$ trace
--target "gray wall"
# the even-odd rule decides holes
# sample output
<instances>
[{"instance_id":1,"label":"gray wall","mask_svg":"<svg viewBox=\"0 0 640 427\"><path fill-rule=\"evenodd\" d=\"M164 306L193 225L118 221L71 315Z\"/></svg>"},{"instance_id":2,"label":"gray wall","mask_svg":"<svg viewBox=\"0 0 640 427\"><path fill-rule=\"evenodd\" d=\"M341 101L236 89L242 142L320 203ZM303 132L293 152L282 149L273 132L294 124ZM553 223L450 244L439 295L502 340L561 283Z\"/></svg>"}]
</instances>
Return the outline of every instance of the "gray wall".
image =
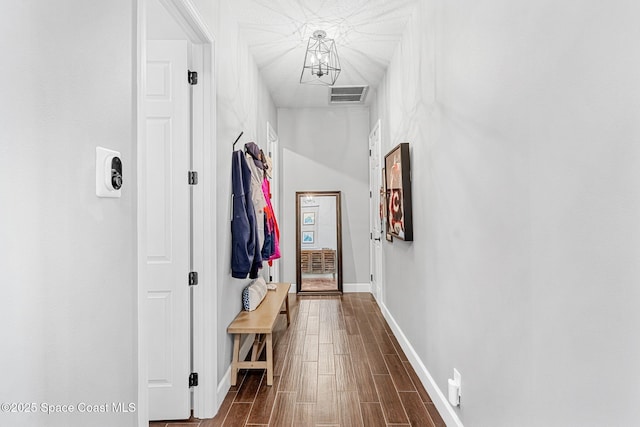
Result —
<instances>
[{"instance_id":1,"label":"gray wall","mask_svg":"<svg viewBox=\"0 0 640 427\"><path fill-rule=\"evenodd\" d=\"M458 415L466 426L634 426L640 418L639 398L640 350L636 329L640 323L639 219L640 209L640 103L640 52L631 42L640 39L639 3L623 1L515 2L507 0L467 1L421 0L377 94L370 122L382 118L384 152L403 140L411 142L414 204L415 242L384 243L386 289L383 301L441 390L445 392L454 367L461 371L464 394Z\"/></svg>"},{"instance_id":2,"label":"gray wall","mask_svg":"<svg viewBox=\"0 0 640 427\"><path fill-rule=\"evenodd\" d=\"M0 171L0 281L3 293L0 302L0 332L2 338L0 402L27 402L59 404L137 402L135 196L136 185L133 110L134 7L130 1L89 2L83 1L48 2L33 1L3 2L0 8L0 51L5 55L0 72L0 155L4 165ZM0 413L0 424L15 426L135 426L137 414L38 414ZM95 194L95 146L109 147L122 153L125 182L120 199L98 199Z\"/></svg>"},{"instance_id":3,"label":"gray wall","mask_svg":"<svg viewBox=\"0 0 640 427\"><path fill-rule=\"evenodd\" d=\"M241 290L251 281L231 278L231 235L230 231L231 175L232 144L243 130L243 137L236 146L236 150L243 150L245 143L251 141L266 149L267 120L277 130L276 110L270 95L259 74L258 69L246 44L239 34L237 24L229 19L228 1L219 2L218 19L212 29L216 37L217 139L216 155L217 159L216 194L217 226L218 314L218 377L221 382L231 363L232 347L232 337L225 332L227 327L242 308Z\"/></svg>"},{"instance_id":4,"label":"gray wall","mask_svg":"<svg viewBox=\"0 0 640 427\"><path fill-rule=\"evenodd\" d=\"M369 234L368 157L369 111L367 107L334 107L328 108L278 109L278 129L283 155L282 186L281 243L283 256L281 261L283 281L296 283L295 258L295 191L342 191L342 250L344 283L369 283Z\"/></svg>"}]
</instances>

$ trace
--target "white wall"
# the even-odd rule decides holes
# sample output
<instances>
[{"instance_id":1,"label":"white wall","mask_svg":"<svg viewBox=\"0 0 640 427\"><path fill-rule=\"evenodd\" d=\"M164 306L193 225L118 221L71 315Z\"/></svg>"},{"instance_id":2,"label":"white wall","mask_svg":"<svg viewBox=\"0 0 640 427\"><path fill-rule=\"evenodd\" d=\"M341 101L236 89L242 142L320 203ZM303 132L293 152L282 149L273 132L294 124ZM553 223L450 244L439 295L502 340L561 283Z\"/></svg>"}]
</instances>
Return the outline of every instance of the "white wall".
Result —
<instances>
[{"instance_id":1,"label":"white wall","mask_svg":"<svg viewBox=\"0 0 640 427\"><path fill-rule=\"evenodd\" d=\"M226 331L227 327L242 308L241 292L250 281L231 278L231 235L230 231L231 181L231 167L232 145L242 130L244 135L236 146L236 150L243 150L246 142L252 141L266 149L267 120L277 130L276 110L269 93L260 76L258 69L246 44L239 33L237 24L230 19L229 0L223 0L218 5L218 19L214 26L214 33L216 37L217 115L217 175L216 179L217 199L218 279L218 343L219 347L218 360L218 376L222 381L231 363L232 340Z\"/></svg>"},{"instance_id":2,"label":"white wall","mask_svg":"<svg viewBox=\"0 0 640 427\"><path fill-rule=\"evenodd\" d=\"M422 0L378 91L370 122L382 118L383 152L400 142L411 141L415 242L396 241L384 244L386 285L384 303L440 389L445 392L454 367L461 371L464 393L457 415L466 426L564 426L635 425L640 417L638 380L640 376L639 307L640 205L640 121L640 52L631 41L640 39L640 28L633 18L640 13L639 3L623 1L514 2L509 0L469 1Z\"/></svg>"},{"instance_id":3,"label":"white wall","mask_svg":"<svg viewBox=\"0 0 640 427\"><path fill-rule=\"evenodd\" d=\"M4 163L0 173L0 281L3 293L0 302L0 332L2 338L0 402L36 402L38 414L0 412L0 424L15 426L135 426L135 413L79 414L40 414L40 403L60 404L137 402L136 322L135 163L133 112L134 8L130 1L88 2L84 1L46 2L29 0L20 2L4 2L0 7L0 51L5 55L0 73L0 155ZM95 146L111 148L122 152L125 179L121 199L98 199L95 194Z\"/></svg>"},{"instance_id":4,"label":"white wall","mask_svg":"<svg viewBox=\"0 0 640 427\"><path fill-rule=\"evenodd\" d=\"M342 251L344 283L369 283L369 236L368 157L369 111L367 107L334 107L330 108L278 109L278 123L280 142L283 152L281 236L283 280L292 283L296 282L295 258L295 191L342 191Z\"/></svg>"}]
</instances>

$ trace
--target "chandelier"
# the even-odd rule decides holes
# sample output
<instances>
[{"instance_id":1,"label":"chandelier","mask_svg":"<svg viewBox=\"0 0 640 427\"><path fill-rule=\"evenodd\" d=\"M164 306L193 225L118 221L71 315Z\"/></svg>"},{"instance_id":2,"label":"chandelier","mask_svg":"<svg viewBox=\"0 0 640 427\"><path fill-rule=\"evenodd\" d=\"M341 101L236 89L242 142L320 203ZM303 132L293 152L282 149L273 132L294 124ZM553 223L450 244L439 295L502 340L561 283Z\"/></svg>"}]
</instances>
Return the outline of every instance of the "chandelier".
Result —
<instances>
[{"instance_id":1,"label":"chandelier","mask_svg":"<svg viewBox=\"0 0 640 427\"><path fill-rule=\"evenodd\" d=\"M341 71L340 64L334 40L326 38L326 32L322 30L316 30L309 39L305 56L304 64L300 79L300 84L333 85Z\"/></svg>"}]
</instances>

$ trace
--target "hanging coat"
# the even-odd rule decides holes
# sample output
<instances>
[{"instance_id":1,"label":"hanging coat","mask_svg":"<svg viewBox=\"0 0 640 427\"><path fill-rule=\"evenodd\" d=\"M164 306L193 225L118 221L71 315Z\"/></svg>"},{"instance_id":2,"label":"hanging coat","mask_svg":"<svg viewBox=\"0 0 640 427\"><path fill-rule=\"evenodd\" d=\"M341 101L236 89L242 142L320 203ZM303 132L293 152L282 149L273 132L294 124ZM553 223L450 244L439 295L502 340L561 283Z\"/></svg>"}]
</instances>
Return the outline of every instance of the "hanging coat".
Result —
<instances>
[{"instance_id":1,"label":"hanging coat","mask_svg":"<svg viewBox=\"0 0 640 427\"><path fill-rule=\"evenodd\" d=\"M231 224L232 238L232 248L231 261L232 277L242 279L248 275L252 278L257 278L258 269L262 266L261 248L258 243L258 230L254 208L251 196L251 172L242 151L233 151L232 156L232 183L233 199L232 203L233 215Z\"/></svg>"},{"instance_id":2,"label":"hanging coat","mask_svg":"<svg viewBox=\"0 0 640 427\"><path fill-rule=\"evenodd\" d=\"M279 245L279 229L273 208L271 202L270 184L267 178L264 178L262 185L262 189L266 202L266 206L264 210L265 220L265 243L262 252L262 258L269 261L270 266L272 261L281 257Z\"/></svg>"}]
</instances>

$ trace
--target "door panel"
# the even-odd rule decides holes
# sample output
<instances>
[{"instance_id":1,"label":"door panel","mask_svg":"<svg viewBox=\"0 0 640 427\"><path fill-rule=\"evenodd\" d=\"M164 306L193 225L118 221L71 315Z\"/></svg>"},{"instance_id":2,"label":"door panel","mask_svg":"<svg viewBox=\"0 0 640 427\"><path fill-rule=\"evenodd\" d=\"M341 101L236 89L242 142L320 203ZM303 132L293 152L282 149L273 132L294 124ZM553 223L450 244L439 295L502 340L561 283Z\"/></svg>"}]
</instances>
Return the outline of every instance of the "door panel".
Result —
<instances>
[{"instance_id":1,"label":"door panel","mask_svg":"<svg viewBox=\"0 0 640 427\"><path fill-rule=\"evenodd\" d=\"M382 301L382 250L381 241L383 233L382 226L382 220L380 210L381 203L380 190L382 183L381 160L381 149L380 122L379 120L370 134L369 138L370 158L370 189L371 193L370 204L370 222L371 237L370 248L371 282L371 289L374 296L378 301Z\"/></svg>"},{"instance_id":2,"label":"door panel","mask_svg":"<svg viewBox=\"0 0 640 427\"><path fill-rule=\"evenodd\" d=\"M190 397L188 381L190 370L190 309L188 281L190 244L190 229L189 188L187 184L187 172L189 168L189 103L187 77L187 41L149 41L147 45L147 67L145 100L147 137L142 162L144 166L140 191L144 192L146 200L145 224L140 226L146 227L146 278L149 337L149 414L151 420L185 419L190 417Z\"/></svg>"}]
</instances>

